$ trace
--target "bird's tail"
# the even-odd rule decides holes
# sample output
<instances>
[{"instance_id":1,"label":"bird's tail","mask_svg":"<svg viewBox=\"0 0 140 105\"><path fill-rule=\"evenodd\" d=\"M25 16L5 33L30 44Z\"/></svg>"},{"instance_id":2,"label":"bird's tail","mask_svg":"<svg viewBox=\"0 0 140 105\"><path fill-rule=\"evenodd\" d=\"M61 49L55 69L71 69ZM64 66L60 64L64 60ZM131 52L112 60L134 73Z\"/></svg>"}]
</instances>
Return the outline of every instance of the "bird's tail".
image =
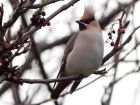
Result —
<instances>
[{"instance_id":1,"label":"bird's tail","mask_svg":"<svg viewBox=\"0 0 140 105\"><path fill-rule=\"evenodd\" d=\"M65 80L67 81L62 81L58 83L56 87L53 91L51 95L51 99L58 99L58 98L61 93L72 81L73 80Z\"/></svg>"}]
</instances>

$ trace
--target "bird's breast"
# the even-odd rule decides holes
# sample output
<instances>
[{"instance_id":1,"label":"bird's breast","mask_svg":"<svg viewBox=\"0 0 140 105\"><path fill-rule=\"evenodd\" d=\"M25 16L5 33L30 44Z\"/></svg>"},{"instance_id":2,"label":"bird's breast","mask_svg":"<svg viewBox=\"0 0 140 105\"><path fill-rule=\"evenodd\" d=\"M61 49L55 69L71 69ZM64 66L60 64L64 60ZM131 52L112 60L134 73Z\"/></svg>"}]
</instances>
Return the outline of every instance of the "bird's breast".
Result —
<instances>
[{"instance_id":1,"label":"bird's breast","mask_svg":"<svg viewBox=\"0 0 140 105\"><path fill-rule=\"evenodd\" d=\"M71 75L78 75L80 74L86 77L93 73L93 71L98 69L101 65L103 57L103 47L101 42L97 40L100 40L100 37L96 37L92 35L94 34L89 33L91 34L86 34L82 33L82 34L78 36L75 42L74 48L73 49L68 56L67 60L66 69L66 74Z\"/></svg>"}]
</instances>

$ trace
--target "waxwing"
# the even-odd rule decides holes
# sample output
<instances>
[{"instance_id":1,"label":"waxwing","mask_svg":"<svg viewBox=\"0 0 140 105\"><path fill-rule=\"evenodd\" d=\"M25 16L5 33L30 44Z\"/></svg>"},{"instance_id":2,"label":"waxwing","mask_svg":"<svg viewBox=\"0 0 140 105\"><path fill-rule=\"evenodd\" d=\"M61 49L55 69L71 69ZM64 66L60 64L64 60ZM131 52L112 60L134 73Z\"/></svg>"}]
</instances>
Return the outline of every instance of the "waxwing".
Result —
<instances>
[{"instance_id":1,"label":"waxwing","mask_svg":"<svg viewBox=\"0 0 140 105\"><path fill-rule=\"evenodd\" d=\"M81 76L84 78L88 77L91 73L92 75L94 71L99 69L99 68L102 64L103 55L104 49L104 44L103 46L104 40L103 42L103 37L100 26L98 22L95 18L93 6L92 8L90 4L90 6L85 6L84 11L84 13L82 17L79 21L75 21L79 24L79 32L76 33L71 37L66 45L63 58L61 63L61 67L59 72L57 78L64 77L72 76L77 75ZM70 88L70 93L72 93L77 87L80 83L82 79L80 80L70 80L58 82L54 88L53 93L52 91L51 98L54 99L58 99L58 98L61 93L69 84L73 83L71 89Z\"/></svg>"}]
</instances>

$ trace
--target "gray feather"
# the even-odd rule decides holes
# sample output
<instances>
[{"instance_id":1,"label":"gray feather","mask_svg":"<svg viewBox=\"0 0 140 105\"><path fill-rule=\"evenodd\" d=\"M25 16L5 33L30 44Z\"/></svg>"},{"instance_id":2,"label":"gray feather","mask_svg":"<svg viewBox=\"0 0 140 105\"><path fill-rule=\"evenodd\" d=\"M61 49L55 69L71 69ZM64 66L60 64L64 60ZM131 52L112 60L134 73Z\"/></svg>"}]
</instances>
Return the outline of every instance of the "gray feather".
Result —
<instances>
[{"instance_id":1,"label":"gray feather","mask_svg":"<svg viewBox=\"0 0 140 105\"><path fill-rule=\"evenodd\" d=\"M75 42L76 37L78 36L79 32L76 33L71 37L67 43L64 51L64 55L62 59L61 66L59 72L57 76L57 79L59 77L63 77L63 72L64 74L65 67L67 60L67 58L69 54L72 50ZM55 87L56 83L55 81L53 88Z\"/></svg>"}]
</instances>

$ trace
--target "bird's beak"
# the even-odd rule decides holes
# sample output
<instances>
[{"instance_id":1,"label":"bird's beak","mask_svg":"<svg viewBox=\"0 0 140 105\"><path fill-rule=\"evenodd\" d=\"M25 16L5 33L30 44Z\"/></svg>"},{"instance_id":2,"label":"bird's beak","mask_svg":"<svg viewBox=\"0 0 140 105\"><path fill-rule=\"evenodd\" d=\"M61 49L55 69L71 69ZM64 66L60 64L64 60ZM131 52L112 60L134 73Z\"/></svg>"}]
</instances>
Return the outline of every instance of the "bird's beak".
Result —
<instances>
[{"instance_id":1,"label":"bird's beak","mask_svg":"<svg viewBox=\"0 0 140 105\"><path fill-rule=\"evenodd\" d=\"M80 25L84 25L86 24L78 20L76 22Z\"/></svg>"}]
</instances>

